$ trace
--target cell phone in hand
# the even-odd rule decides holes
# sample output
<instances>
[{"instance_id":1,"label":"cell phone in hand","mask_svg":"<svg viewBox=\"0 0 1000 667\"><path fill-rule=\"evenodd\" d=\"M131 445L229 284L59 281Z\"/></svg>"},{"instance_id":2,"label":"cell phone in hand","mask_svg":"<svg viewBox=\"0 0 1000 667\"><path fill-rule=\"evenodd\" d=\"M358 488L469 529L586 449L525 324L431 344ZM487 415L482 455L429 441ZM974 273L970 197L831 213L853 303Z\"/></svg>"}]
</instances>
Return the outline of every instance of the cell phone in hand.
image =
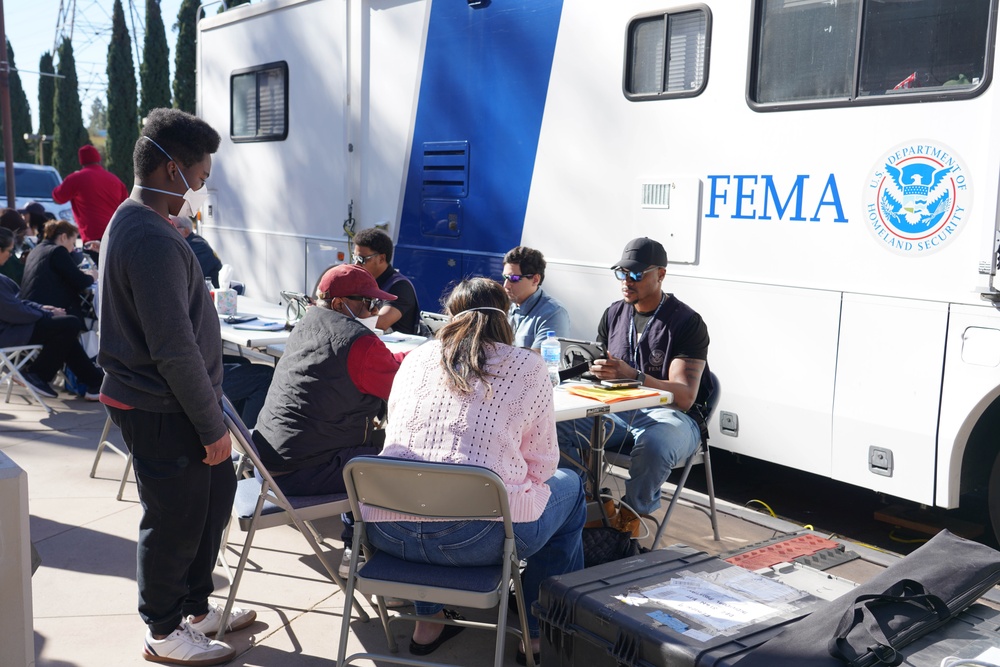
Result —
<instances>
[{"instance_id":1,"label":"cell phone in hand","mask_svg":"<svg viewBox=\"0 0 1000 667\"><path fill-rule=\"evenodd\" d=\"M601 386L612 389L631 388L635 388L641 386L641 384L638 380L632 379L612 379L610 380L605 380L601 381Z\"/></svg>"}]
</instances>

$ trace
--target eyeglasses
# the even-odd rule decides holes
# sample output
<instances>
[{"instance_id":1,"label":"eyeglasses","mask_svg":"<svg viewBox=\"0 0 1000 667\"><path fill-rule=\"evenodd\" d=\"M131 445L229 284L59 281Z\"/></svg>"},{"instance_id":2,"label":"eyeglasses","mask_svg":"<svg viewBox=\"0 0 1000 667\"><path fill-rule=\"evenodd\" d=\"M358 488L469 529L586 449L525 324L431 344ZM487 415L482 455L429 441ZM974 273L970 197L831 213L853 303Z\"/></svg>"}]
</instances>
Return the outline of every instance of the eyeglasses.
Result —
<instances>
[{"instance_id":1,"label":"eyeglasses","mask_svg":"<svg viewBox=\"0 0 1000 667\"><path fill-rule=\"evenodd\" d=\"M376 312L380 307L382 302L378 299L361 296L348 296L343 298L354 301L362 302L365 307L371 312Z\"/></svg>"},{"instance_id":2,"label":"eyeglasses","mask_svg":"<svg viewBox=\"0 0 1000 667\"><path fill-rule=\"evenodd\" d=\"M628 271L621 268L614 269L614 274L618 280L623 281L627 278L633 282L640 282L645 274L659 268L657 267L651 267L641 272L632 271Z\"/></svg>"},{"instance_id":3,"label":"eyeglasses","mask_svg":"<svg viewBox=\"0 0 1000 667\"><path fill-rule=\"evenodd\" d=\"M353 260L354 264L359 265L364 265L372 258L377 256L382 253L374 253L367 256L353 255Z\"/></svg>"},{"instance_id":4,"label":"eyeglasses","mask_svg":"<svg viewBox=\"0 0 1000 667\"><path fill-rule=\"evenodd\" d=\"M504 280L513 283L517 283L524 279L530 278L535 276L537 274L503 274L502 276Z\"/></svg>"}]
</instances>

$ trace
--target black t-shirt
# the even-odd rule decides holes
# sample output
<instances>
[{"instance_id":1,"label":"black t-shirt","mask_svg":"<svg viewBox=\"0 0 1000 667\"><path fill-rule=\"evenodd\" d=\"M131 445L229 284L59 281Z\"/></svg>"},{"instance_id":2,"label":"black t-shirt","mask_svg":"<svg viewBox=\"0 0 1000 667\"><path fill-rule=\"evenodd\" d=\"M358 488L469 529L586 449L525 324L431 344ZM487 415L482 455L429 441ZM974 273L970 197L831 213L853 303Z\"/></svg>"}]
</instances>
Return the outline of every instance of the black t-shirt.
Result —
<instances>
[{"instance_id":1,"label":"black t-shirt","mask_svg":"<svg viewBox=\"0 0 1000 667\"><path fill-rule=\"evenodd\" d=\"M393 331L409 334L415 334L419 313L415 291L411 283L400 274L401 279L397 279L387 289L383 286L390 282L394 275L398 273L390 264L377 280L378 287L397 297L395 301L385 303L400 311L401 317L392 326Z\"/></svg>"},{"instance_id":2,"label":"black t-shirt","mask_svg":"<svg viewBox=\"0 0 1000 667\"><path fill-rule=\"evenodd\" d=\"M682 327L673 333L674 341L674 355L670 358L688 358L702 360L707 360L707 354L710 340L707 327L704 321L698 313L693 313ZM599 322L597 340L606 346L608 342L608 313L609 307L604 312ZM641 334L653 313L636 313L635 322L637 334ZM671 360L667 360L667 367ZM631 360L625 360L631 364Z\"/></svg>"}]
</instances>

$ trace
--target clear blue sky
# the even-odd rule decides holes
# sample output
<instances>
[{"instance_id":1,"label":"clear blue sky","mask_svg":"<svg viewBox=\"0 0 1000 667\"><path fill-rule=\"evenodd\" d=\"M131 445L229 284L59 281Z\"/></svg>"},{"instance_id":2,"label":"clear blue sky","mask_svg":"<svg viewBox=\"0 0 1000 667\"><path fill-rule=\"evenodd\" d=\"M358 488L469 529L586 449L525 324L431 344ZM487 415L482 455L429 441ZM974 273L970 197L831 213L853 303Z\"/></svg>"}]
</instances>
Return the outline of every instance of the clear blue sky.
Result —
<instances>
[{"instance_id":1,"label":"clear blue sky","mask_svg":"<svg viewBox=\"0 0 1000 667\"><path fill-rule=\"evenodd\" d=\"M52 51L60 15L60 0L4 0L5 27L8 39L12 46L21 81L27 96L33 119L32 129L38 131L38 64L43 53ZM107 104L107 55L112 23L113 0L76 0L76 10L72 36L84 124L89 123L92 100L98 96ZM167 43L170 51L171 81L177 33L172 29L182 0L161 0L160 5ZM135 0L134 33L128 0L122 0L127 25L134 45L136 38L141 51L145 20L145 0ZM138 82L138 56L133 49L133 56L136 60L136 74ZM65 6L71 6L74 0L62 0ZM69 35L69 19L64 32ZM208 12L213 13L216 7L209 7Z\"/></svg>"}]
</instances>

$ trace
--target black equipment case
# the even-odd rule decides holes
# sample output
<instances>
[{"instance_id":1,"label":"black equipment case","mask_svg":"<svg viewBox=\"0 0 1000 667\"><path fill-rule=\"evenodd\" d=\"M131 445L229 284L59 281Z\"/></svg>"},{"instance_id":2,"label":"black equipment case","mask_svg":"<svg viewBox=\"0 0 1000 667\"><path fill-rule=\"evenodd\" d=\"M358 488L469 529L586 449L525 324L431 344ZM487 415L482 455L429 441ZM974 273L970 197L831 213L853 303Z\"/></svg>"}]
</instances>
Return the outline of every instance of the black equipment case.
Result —
<instances>
[{"instance_id":1,"label":"black equipment case","mask_svg":"<svg viewBox=\"0 0 1000 667\"><path fill-rule=\"evenodd\" d=\"M549 667L713 667L730 662L775 636L788 624L812 612L824 600L681 544L545 580L533 610L539 618L541 630L541 664Z\"/></svg>"}]
</instances>

